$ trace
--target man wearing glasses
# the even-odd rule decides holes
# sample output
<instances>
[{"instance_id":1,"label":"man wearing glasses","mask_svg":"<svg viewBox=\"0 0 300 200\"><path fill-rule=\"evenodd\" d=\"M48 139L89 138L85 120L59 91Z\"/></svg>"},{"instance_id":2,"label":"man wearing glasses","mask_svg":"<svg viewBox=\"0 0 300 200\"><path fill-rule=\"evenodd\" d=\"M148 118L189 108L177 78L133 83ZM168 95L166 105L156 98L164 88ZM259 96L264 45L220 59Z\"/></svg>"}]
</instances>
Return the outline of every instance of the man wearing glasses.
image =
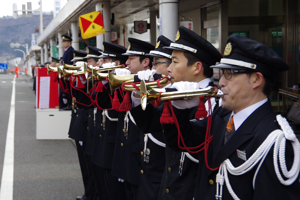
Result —
<instances>
[{"instance_id":1,"label":"man wearing glasses","mask_svg":"<svg viewBox=\"0 0 300 200\"><path fill-rule=\"evenodd\" d=\"M204 88L212 84L210 77L212 76L213 71L208 67L220 61L221 55L215 47L203 38L194 32L186 28L181 26L178 30L175 41L168 46L163 47L172 51L172 62L167 69L168 73L171 78L171 84L180 87L187 88L184 84L188 81L195 82L191 84L196 87L188 89L195 89ZM193 198L198 166L198 154L190 154L181 150L180 148L173 149L166 143L165 155L166 159L166 163L158 197L161 200L173 200L177 199L192 200ZM134 108L131 112L138 126L144 133L153 132L162 132L160 117L162 113L162 108L156 109L150 104L148 104L146 110L142 111L141 106ZM196 97L197 104L190 107L194 107L188 111L189 116L185 116L187 120L194 119L199 103L199 98ZM177 129L172 129L173 135L176 135ZM150 160L151 156L151 150L150 153Z\"/></svg>"},{"instance_id":2,"label":"man wearing glasses","mask_svg":"<svg viewBox=\"0 0 300 200\"><path fill-rule=\"evenodd\" d=\"M196 146L205 141L205 134L212 136L213 140L205 147L206 151L201 154L195 190L195 200L210 199L288 199L299 199L300 191L299 169L300 169L299 141L283 117L275 115L268 97L271 91L272 85L279 77L279 73L290 69L283 59L268 47L256 41L237 35L231 35L228 39L223 58L219 64L210 67L220 69L221 76L219 85L224 95L222 99L222 106L213 112L211 126L207 120L189 122L187 114L188 105L184 104L179 108L178 104L173 104L175 113L179 123L181 132L187 146ZM173 131L175 125L165 124L164 129L167 144L178 149L177 138ZM206 133L207 128L211 128L211 132Z\"/></svg>"}]
</instances>

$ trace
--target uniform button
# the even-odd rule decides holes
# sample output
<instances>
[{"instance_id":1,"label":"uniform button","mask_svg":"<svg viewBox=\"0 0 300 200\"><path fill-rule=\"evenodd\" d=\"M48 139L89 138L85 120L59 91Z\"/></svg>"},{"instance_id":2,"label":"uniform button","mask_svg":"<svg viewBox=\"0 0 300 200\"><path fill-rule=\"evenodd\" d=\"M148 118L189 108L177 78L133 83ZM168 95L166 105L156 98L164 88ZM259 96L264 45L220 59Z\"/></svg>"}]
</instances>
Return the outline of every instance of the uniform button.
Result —
<instances>
[{"instance_id":1,"label":"uniform button","mask_svg":"<svg viewBox=\"0 0 300 200\"><path fill-rule=\"evenodd\" d=\"M123 129L123 132L125 132L125 129Z\"/></svg>"},{"instance_id":2,"label":"uniform button","mask_svg":"<svg viewBox=\"0 0 300 200\"><path fill-rule=\"evenodd\" d=\"M141 174L145 173L142 171L144 170L139 171L141 172Z\"/></svg>"},{"instance_id":3,"label":"uniform button","mask_svg":"<svg viewBox=\"0 0 300 200\"><path fill-rule=\"evenodd\" d=\"M143 151L141 151L141 155L144 155Z\"/></svg>"},{"instance_id":4,"label":"uniform button","mask_svg":"<svg viewBox=\"0 0 300 200\"><path fill-rule=\"evenodd\" d=\"M162 129L162 132L164 132L164 129Z\"/></svg>"},{"instance_id":5,"label":"uniform button","mask_svg":"<svg viewBox=\"0 0 300 200\"><path fill-rule=\"evenodd\" d=\"M101 133L99 136L100 137L102 137Z\"/></svg>"},{"instance_id":6,"label":"uniform button","mask_svg":"<svg viewBox=\"0 0 300 200\"><path fill-rule=\"evenodd\" d=\"M215 182L211 179L209 179L209 184L213 185L214 183Z\"/></svg>"},{"instance_id":7,"label":"uniform button","mask_svg":"<svg viewBox=\"0 0 300 200\"><path fill-rule=\"evenodd\" d=\"M91 117L91 115L88 116Z\"/></svg>"},{"instance_id":8,"label":"uniform button","mask_svg":"<svg viewBox=\"0 0 300 200\"><path fill-rule=\"evenodd\" d=\"M78 114L75 116L78 117Z\"/></svg>"},{"instance_id":9,"label":"uniform button","mask_svg":"<svg viewBox=\"0 0 300 200\"><path fill-rule=\"evenodd\" d=\"M167 187L166 189L166 193L168 194L169 193L169 189Z\"/></svg>"},{"instance_id":10,"label":"uniform button","mask_svg":"<svg viewBox=\"0 0 300 200\"><path fill-rule=\"evenodd\" d=\"M171 167L168 167L168 171L171 172L172 171Z\"/></svg>"},{"instance_id":11,"label":"uniform button","mask_svg":"<svg viewBox=\"0 0 300 200\"><path fill-rule=\"evenodd\" d=\"M86 128L89 129L89 127Z\"/></svg>"},{"instance_id":12,"label":"uniform button","mask_svg":"<svg viewBox=\"0 0 300 200\"><path fill-rule=\"evenodd\" d=\"M123 143L119 144L123 147L124 144Z\"/></svg>"},{"instance_id":13,"label":"uniform button","mask_svg":"<svg viewBox=\"0 0 300 200\"><path fill-rule=\"evenodd\" d=\"M101 123L101 126L103 126L103 123Z\"/></svg>"}]
</instances>

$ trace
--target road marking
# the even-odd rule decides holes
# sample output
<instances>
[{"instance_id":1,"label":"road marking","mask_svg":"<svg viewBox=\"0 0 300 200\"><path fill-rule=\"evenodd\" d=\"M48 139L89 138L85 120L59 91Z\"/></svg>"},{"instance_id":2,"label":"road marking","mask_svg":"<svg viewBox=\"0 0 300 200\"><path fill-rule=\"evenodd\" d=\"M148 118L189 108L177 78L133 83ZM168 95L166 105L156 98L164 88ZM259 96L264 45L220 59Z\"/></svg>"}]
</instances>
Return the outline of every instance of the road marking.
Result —
<instances>
[{"instance_id":1,"label":"road marking","mask_svg":"<svg viewBox=\"0 0 300 200\"><path fill-rule=\"evenodd\" d=\"M14 137L15 117L15 81L16 77L14 77L12 88L11 104L10 109L9 119L7 133L5 150L2 177L0 195L0 200L11 200L13 199L13 195L14 167Z\"/></svg>"}]
</instances>

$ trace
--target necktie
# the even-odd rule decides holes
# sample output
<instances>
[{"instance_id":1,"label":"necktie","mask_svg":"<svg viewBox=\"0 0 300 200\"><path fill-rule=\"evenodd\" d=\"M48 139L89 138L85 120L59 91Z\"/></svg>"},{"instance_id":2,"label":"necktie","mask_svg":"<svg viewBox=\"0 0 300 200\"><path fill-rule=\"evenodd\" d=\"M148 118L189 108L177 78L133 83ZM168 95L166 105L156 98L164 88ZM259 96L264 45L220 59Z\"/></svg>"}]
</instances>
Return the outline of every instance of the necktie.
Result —
<instances>
[{"instance_id":1,"label":"necktie","mask_svg":"<svg viewBox=\"0 0 300 200\"><path fill-rule=\"evenodd\" d=\"M227 124L226 128L226 132L233 131L235 130L233 118L233 114Z\"/></svg>"},{"instance_id":2,"label":"necktie","mask_svg":"<svg viewBox=\"0 0 300 200\"><path fill-rule=\"evenodd\" d=\"M234 125L233 116L233 114L227 124L226 129L224 141L224 144L228 141L230 137L234 134L235 130Z\"/></svg>"}]
</instances>

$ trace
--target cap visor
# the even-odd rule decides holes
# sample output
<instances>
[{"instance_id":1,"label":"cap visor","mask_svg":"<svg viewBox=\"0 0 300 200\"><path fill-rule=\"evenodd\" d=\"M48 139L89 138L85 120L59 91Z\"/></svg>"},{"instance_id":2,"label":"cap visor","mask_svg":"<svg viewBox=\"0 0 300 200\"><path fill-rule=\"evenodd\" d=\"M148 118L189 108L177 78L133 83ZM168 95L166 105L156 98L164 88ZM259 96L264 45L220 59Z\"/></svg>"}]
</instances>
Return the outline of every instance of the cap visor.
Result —
<instances>
[{"instance_id":1,"label":"cap visor","mask_svg":"<svg viewBox=\"0 0 300 200\"><path fill-rule=\"evenodd\" d=\"M233 65L225 64L221 63L219 64L210 66L210 68L215 68L230 69L240 69L245 70L246 68L241 67Z\"/></svg>"},{"instance_id":2,"label":"cap visor","mask_svg":"<svg viewBox=\"0 0 300 200\"><path fill-rule=\"evenodd\" d=\"M127 53L122 53L122 55L127 56L141 56L141 54L137 54Z\"/></svg>"}]
</instances>

